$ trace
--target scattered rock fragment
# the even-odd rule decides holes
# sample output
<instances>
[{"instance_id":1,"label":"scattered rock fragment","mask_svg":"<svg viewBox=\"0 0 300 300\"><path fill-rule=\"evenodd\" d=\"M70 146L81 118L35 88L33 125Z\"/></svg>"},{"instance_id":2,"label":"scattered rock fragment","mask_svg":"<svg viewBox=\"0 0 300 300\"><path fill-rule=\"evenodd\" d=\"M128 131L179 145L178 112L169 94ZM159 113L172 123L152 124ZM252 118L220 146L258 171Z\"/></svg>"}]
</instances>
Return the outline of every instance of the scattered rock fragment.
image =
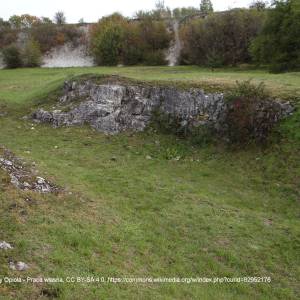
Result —
<instances>
[{"instance_id":1,"label":"scattered rock fragment","mask_svg":"<svg viewBox=\"0 0 300 300\"><path fill-rule=\"evenodd\" d=\"M25 167L24 163L11 152L3 147L0 147L1 152L0 153L0 163L0 167L8 173L10 177L12 184L16 187L23 190L31 190L36 191L42 193L49 193L53 192L58 191L58 187L57 187L45 179L41 177L34 175L34 170ZM1 155L2 151L4 155Z\"/></svg>"},{"instance_id":2,"label":"scattered rock fragment","mask_svg":"<svg viewBox=\"0 0 300 300\"><path fill-rule=\"evenodd\" d=\"M0 249L6 250L11 249L13 249L13 247L8 243L4 241L1 241L0 244Z\"/></svg>"},{"instance_id":3,"label":"scattered rock fragment","mask_svg":"<svg viewBox=\"0 0 300 300\"><path fill-rule=\"evenodd\" d=\"M9 261L9 266L11 270L24 271L28 270L29 268L29 266L25 263L20 261L16 263L15 263L11 261L10 263Z\"/></svg>"}]
</instances>

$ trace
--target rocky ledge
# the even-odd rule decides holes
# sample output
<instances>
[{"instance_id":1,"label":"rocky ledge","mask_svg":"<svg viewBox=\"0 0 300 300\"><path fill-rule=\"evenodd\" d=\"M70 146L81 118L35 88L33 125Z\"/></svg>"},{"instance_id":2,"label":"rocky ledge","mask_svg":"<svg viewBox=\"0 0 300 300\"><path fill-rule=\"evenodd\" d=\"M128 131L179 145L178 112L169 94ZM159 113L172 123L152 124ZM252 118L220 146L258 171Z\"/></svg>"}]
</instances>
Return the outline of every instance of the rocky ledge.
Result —
<instances>
[{"instance_id":1,"label":"rocky ledge","mask_svg":"<svg viewBox=\"0 0 300 300\"><path fill-rule=\"evenodd\" d=\"M108 134L113 134L127 130L140 131L144 130L151 120L155 112L168 116L177 120L181 127L198 127L202 125L207 125L219 132L223 132L226 127L226 118L229 107L222 93L206 93L201 89L197 88L181 89L170 86L165 86L145 85L132 82L125 82L121 80L95 82L95 80L88 79L84 80L77 80L64 82L63 94L58 100L55 110L51 111L40 109L33 113L33 119L39 122L51 123L54 127L89 124L95 129ZM275 122L292 112L292 107L287 103L282 103L278 101L268 101L267 107L272 106ZM265 109L264 105L260 105L257 110L263 117Z\"/></svg>"}]
</instances>

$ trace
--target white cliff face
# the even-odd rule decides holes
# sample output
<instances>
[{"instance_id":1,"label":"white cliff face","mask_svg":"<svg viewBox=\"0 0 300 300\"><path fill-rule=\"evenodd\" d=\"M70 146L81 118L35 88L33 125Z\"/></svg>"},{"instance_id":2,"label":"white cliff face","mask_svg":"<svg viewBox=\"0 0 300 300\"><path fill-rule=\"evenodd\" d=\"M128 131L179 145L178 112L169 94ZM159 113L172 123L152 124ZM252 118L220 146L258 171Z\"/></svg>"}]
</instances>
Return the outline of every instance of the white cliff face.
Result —
<instances>
[{"instance_id":1,"label":"white cliff face","mask_svg":"<svg viewBox=\"0 0 300 300\"><path fill-rule=\"evenodd\" d=\"M69 44L65 44L65 45L52 49L48 54L43 57L43 63L42 67L46 68L63 67L87 67L94 66L94 62L92 57L87 54L86 47L83 45L74 48Z\"/></svg>"},{"instance_id":2,"label":"white cliff face","mask_svg":"<svg viewBox=\"0 0 300 300\"><path fill-rule=\"evenodd\" d=\"M174 66L178 64L181 50L181 43L179 35L179 23L177 20L173 21L174 40L168 52L167 59L168 63L169 61L169 66Z\"/></svg>"},{"instance_id":3,"label":"white cliff face","mask_svg":"<svg viewBox=\"0 0 300 300\"><path fill-rule=\"evenodd\" d=\"M5 67L2 56L1 55L0 53L0 69L3 69Z\"/></svg>"}]
</instances>

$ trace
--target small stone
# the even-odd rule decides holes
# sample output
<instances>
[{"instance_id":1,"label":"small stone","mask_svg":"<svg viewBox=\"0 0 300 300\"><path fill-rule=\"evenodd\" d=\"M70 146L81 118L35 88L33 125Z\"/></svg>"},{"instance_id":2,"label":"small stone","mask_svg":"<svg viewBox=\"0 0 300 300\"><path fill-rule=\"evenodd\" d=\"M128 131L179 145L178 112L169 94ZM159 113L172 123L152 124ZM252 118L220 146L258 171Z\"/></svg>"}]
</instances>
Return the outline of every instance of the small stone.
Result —
<instances>
[{"instance_id":1,"label":"small stone","mask_svg":"<svg viewBox=\"0 0 300 300\"><path fill-rule=\"evenodd\" d=\"M3 159L2 157L0 160L0 161L3 165L8 166L12 166L13 164L11 161Z\"/></svg>"},{"instance_id":2,"label":"small stone","mask_svg":"<svg viewBox=\"0 0 300 300\"><path fill-rule=\"evenodd\" d=\"M266 219L265 221L264 219L264 224L267 226L271 226L273 223L272 219Z\"/></svg>"},{"instance_id":3,"label":"small stone","mask_svg":"<svg viewBox=\"0 0 300 300\"><path fill-rule=\"evenodd\" d=\"M9 268L12 270L16 270L15 264L13 262L9 262Z\"/></svg>"},{"instance_id":4,"label":"small stone","mask_svg":"<svg viewBox=\"0 0 300 300\"><path fill-rule=\"evenodd\" d=\"M41 185L46 183L45 179L41 177L37 177L36 180L37 178L37 183Z\"/></svg>"},{"instance_id":5,"label":"small stone","mask_svg":"<svg viewBox=\"0 0 300 300\"><path fill-rule=\"evenodd\" d=\"M116 161L117 159L115 156L111 157L110 161L111 160L112 161Z\"/></svg>"},{"instance_id":6,"label":"small stone","mask_svg":"<svg viewBox=\"0 0 300 300\"><path fill-rule=\"evenodd\" d=\"M10 269L15 270L21 271L25 271L25 270L29 269L29 266L25 263L20 261L15 264L14 262L10 262L9 265Z\"/></svg>"},{"instance_id":7,"label":"small stone","mask_svg":"<svg viewBox=\"0 0 300 300\"><path fill-rule=\"evenodd\" d=\"M151 160L153 158L149 155L147 155L146 158L147 160Z\"/></svg>"},{"instance_id":8,"label":"small stone","mask_svg":"<svg viewBox=\"0 0 300 300\"><path fill-rule=\"evenodd\" d=\"M4 241L1 241L0 244L0 249L8 250L9 249L13 249L13 247L8 243Z\"/></svg>"},{"instance_id":9,"label":"small stone","mask_svg":"<svg viewBox=\"0 0 300 300\"><path fill-rule=\"evenodd\" d=\"M54 146L55 149L58 149L58 146Z\"/></svg>"},{"instance_id":10,"label":"small stone","mask_svg":"<svg viewBox=\"0 0 300 300\"><path fill-rule=\"evenodd\" d=\"M31 126L31 130L34 130L36 128L32 127Z\"/></svg>"}]
</instances>

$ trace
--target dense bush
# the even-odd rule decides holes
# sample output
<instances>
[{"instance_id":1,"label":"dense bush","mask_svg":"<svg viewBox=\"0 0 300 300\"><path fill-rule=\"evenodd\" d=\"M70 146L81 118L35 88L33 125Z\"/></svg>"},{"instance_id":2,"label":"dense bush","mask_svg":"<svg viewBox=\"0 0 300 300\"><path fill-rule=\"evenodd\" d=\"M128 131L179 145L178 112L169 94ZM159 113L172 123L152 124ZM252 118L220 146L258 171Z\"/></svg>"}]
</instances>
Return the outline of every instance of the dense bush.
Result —
<instances>
[{"instance_id":1,"label":"dense bush","mask_svg":"<svg viewBox=\"0 0 300 300\"><path fill-rule=\"evenodd\" d=\"M92 30L92 41L91 39L92 47L92 51L94 55L96 63L99 65L116 65L121 62L122 46L124 35L126 25L127 21L124 17L118 14L114 14L114 15L107 17L102 18L98 23Z\"/></svg>"},{"instance_id":2,"label":"dense bush","mask_svg":"<svg viewBox=\"0 0 300 300\"><path fill-rule=\"evenodd\" d=\"M152 65L157 65L160 60L160 64L166 64L165 56L164 51L169 47L172 37L168 31L166 25L164 21L157 21L153 19L150 15L145 14L140 20L137 24L140 37L140 44L143 51L144 63ZM152 56L153 60L150 60Z\"/></svg>"},{"instance_id":3,"label":"dense bush","mask_svg":"<svg viewBox=\"0 0 300 300\"><path fill-rule=\"evenodd\" d=\"M138 64L159 65L166 64L164 50L168 48L170 43L171 37L167 30L165 23L162 21L153 19L151 14L139 14L139 20L135 22L130 21L119 14L114 14L110 16L102 18L94 27L91 31L91 47L95 60L98 65L111 65L124 64L129 65Z\"/></svg>"},{"instance_id":4,"label":"dense bush","mask_svg":"<svg viewBox=\"0 0 300 300\"><path fill-rule=\"evenodd\" d=\"M4 20L0 18L0 49L5 47L11 44L16 42L17 38L17 31L12 29L9 22L5 21Z\"/></svg>"},{"instance_id":5,"label":"dense bush","mask_svg":"<svg viewBox=\"0 0 300 300\"><path fill-rule=\"evenodd\" d=\"M58 35L58 31L57 26L54 25L56 24L43 24L39 26L34 26L30 31L31 37L35 40L40 44L41 50L43 53L48 51L59 44L57 39Z\"/></svg>"},{"instance_id":6,"label":"dense bush","mask_svg":"<svg viewBox=\"0 0 300 300\"><path fill-rule=\"evenodd\" d=\"M74 46L76 46L84 41L84 33L77 26L73 25L66 25L58 26L52 23L43 23L45 24L40 24L31 28L29 32L32 39L33 39L39 43L42 53L46 52L57 46L62 45L66 43L70 43Z\"/></svg>"},{"instance_id":7,"label":"dense bush","mask_svg":"<svg viewBox=\"0 0 300 300\"><path fill-rule=\"evenodd\" d=\"M23 65L26 67L37 67L41 65L42 61L42 56L39 45L36 41L32 40L29 40L26 44L24 50L22 54L23 61Z\"/></svg>"},{"instance_id":8,"label":"dense bush","mask_svg":"<svg viewBox=\"0 0 300 300\"><path fill-rule=\"evenodd\" d=\"M251 58L249 51L249 46L253 38L255 38L261 30L265 13L254 9L236 9L222 13L210 14L207 18L192 20L183 26L181 30L181 38L183 42L183 46L181 60L183 64L194 64L215 67L226 65L235 65L241 63L246 63L250 62Z\"/></svg>"},{"instance_id":9,"label":"dense bush","mask_svg":"<svg viewBox=\"0 0 300 300\"><path fill-rule=\"evenodd\" d=\"M5 47L2 51L3 60L7 68L17 68L22 66L22 62L21 55L20 51L18 47L14 45L10 45L10 46Z\"/></svg>"},{"instance_id":10,"label":"dense bush","mask_svg":"<svg viewBox=\"0 0 300 300\"><path fill-rule=\"evenodd\" d=\"M252 84L249 80L241 83L237 82L236 88L231 91L227 96L228 106L228 111L225 123L227 127L226 129L226 133L231 143L237 143L241 144L253 141L264 142L267 138L278 118L280 108L272 103L263 83L256 85Z\"/></svg>"},{"instance_id":11,"label":"dense bush","mask_svg":"<svg viewBox=\"0 0 300 300\"><path fill-rule=\"evenodd\" d=\"M299 0L287 0L285 1L274 1L274 7L268 11L268 16L261 35L254 40L251 46L251 51L254 58L257 62L265 64L271 64L271 70L277 72L296 69L300 69L300 4Z\"/></svg>"}]
</instances>

